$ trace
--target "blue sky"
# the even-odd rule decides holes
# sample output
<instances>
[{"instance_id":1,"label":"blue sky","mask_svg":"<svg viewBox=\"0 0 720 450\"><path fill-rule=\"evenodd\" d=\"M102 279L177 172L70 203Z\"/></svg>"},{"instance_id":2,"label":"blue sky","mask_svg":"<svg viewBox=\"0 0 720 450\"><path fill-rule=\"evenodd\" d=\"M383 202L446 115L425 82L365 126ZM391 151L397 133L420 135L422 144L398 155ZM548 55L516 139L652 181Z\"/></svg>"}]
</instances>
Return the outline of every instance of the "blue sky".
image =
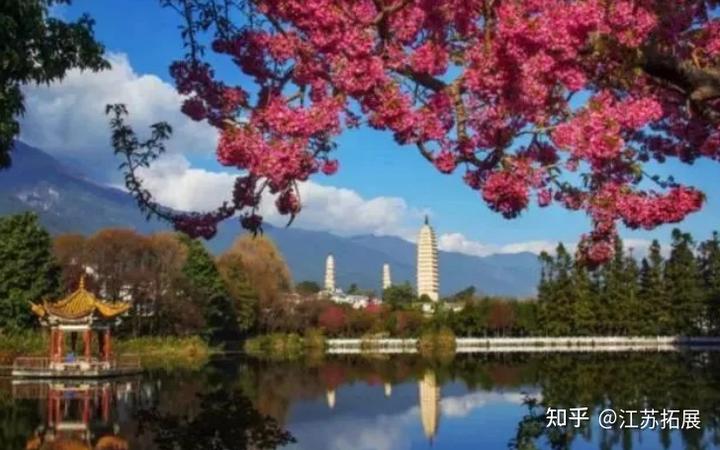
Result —
<instances>
[{"instance_id":1,"label":"blue sky","mask_svg":"<svg viewBox=\"0 0 720 450\"><path fill-rule=\"evenodd\" d=\"M461 172L451 175L442 175L420 157L414 147L401 147L394 142L390 134L362 128L345 134L339 139L337 155L342 169L333 177L318 176L313 181L321 185L347 189L364 199L385 198L401 199L406 205L401 227L379 228L380 233L408 235L425 211L429 211L435 228L440 235L457 234L454 239L445 239L445 247L463 247L468 253L534 248L561 240L570 243L576 242L580 234L589 229L589 222L583 213L572 213L556 207L540 210L534 206L517 219L509 221L488 209L477 192L471 190L462 183ZM154 75L164 82L171 83L167 70L170 62L181 57L184 53L179 36L180 19L173 10L161 8L156 1L125 1L119 9L117 3L86 0L75 0L71 7L57 7L54 14L66 18L74 18L86 11L96 20L96 35L110 53L127 55L127 62L137 76ZM704 240L720 221L720 189L716 183L718 168L714 163L704 163L691 167L672 164L660 168L660 174L674 173L679 181L688 181L705 190L709 199L705 209L681 225ZM182 155L192 168L212 173L225 170L215 162L212 145L205 149L195 149ZM639 240L657 239L668 242L671 227L665 226L651 232L622 231L623 237ZM239 81L239 74L228 61L222 61L215 67L222 79ZM43 102L52 103L53 99L46 94L32 104L42 110ZM371 227L357 230L371 232L378 230ZM308 225L318 227L318 219ZM128 101L131 114L135 105ZM643 243L638 241L636 245L642 248ZM537 241L534 245L520 245ZM31 111L33 117L40 115ZM155 117L159 121L166 117Z\"/></svg>"}]
</instances>

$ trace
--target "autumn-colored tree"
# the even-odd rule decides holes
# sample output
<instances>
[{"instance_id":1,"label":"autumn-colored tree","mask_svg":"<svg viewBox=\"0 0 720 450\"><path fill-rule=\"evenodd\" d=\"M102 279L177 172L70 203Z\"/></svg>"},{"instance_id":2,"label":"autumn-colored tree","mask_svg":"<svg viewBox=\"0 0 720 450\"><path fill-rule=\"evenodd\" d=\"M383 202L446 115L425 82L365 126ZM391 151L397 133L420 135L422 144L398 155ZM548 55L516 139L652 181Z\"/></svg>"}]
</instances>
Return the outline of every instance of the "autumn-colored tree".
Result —
<instances>
[{"instance_id":1,"label":"autumn-colored tree","mask_svg":"<svg viewBox=\"0 0 720 450\"><path fill-rule=\"evenodd\" d=\"M234 302L238 327L241 332L246 333L253 331L257 325L259 306L258 296L251 284L250 279L243 265L243 261L242 256L236 253L228 253L221 256L217 261L217 267L230 295Z\"/></svg>"},{"instance_id":2,"label":"autumn-colored tree","mask_svg":"<svg viewBox=\"0 0 720 450\"><path fill-rule=\"evenodd\" d=\"M80 278L85 272L84 266L86 262L85 251L85 245L86 239L83 235L77 234L63 234L54 238L53 243L53 254L56 260L62 269L61 280L61 290L65 292L69 292L76 289Z\"/></svg>"},{"instance_id":3,"label":"autumn-colored tree","mask_svg":"<svg viewBox=\"0 0 720 450\"><path fill-rule=\"evenodd\" d=\"M150 261L149 256L149 243L146 237L130 229L103 229L87 239L85 247L85 260L87 265L91 267L100 296L114 300L121 300L130 296L141 288L142 284L147 281L148 276L147 267Z\"/></svg>"},{"instance_id":4,"label":"autumn-colored tree","mask_svg":"<svg viewBox=\"0 0 720 450\"><path fill-rule=\"evenodd\" d=\"M149 236L150 256L150 264L148 268L149 282L145 291L145 300L144 305L147 315L144 326L142 331L152 334L161 334L180 335L195 332L204 324L201 312L186 294L185 289L187 282L182 271L188 256L188 251L175 233L159 233Z\"/></svg>"},{"instance_id":5,"label":"autumn-colored tree","mask_svg":"<svg viewBox=\"0 0 720 450\"><path fill-rule=\"evenodd\" d=\"M323 328L329 335L336 335L342 332L346 327L348 319L345 309L339 306L333 305L328 307L323 311L318 320L319 326Z\"/></svg>"},{"instance_id":6,"label":"autumn-colored tree","mask_svg":"<svg viewBox=\"0 0 720 450\"><path fill-rule=\"evenodd\" d=\"M515 325L515 312L511 304L506 301L495 301L491 303L488 318L488 328L497 334L504 334Z\"/></svg>"},{"instance_id":7,"label":"autumn-colored tree","mask_svg":"<svg viewBox=\"0 0 720 450\"><path fill-rule=\"evenodd\" d=\"M292 282L290 272L280 252L270 238L262 236L254 236L247 234L236 240L230 248L220 258L232 258L242 265L250 286L257 295L258 301L258 316L259 326L266 331L273 331L281 328L283 320L289 312L290 307L284 294L291 290Z\"/></svg>"},{"instance_id":8,"label":"autumn-colored tree","mask_svg":"<svg viewBox=\"0 0 720 450\"><path fill-rule=\"evenodd\" d=\"M221 0L165 0L185 21L181 36L188 50L185 59L171 63L170 71L180 94L186 96L181 110L193 120L206 121L221 132L216 154L221 164L242 170L234 186L232 201L207 214L175 214L150 200L133 170L154 157L168 130L156 127L150 142L139 141L126 124L122 108L111 108L115 150L128 158L128 185L142 206L194 235L212 237L218 222L239 213L243 226L256 231L262 222L259 212L261 193L275 193L277 212L292 217L302 209L296 186L318 172L330 175L338 171L334 141L345 129L366 126L392 133L398 144L416 146L420 155L442 173L460 172L469 188L478 191L489 207L509 219L519 216L534 200L541 208L553 203L570 210L583 210L591 219L592 231L582 237L579 247L583 259L594 264L611 259L618 224L647 229L679 221L701 208L705 196L695 188L649 173L655 163L675 160L684 163L720 156L720 34L713 1L627 0L422 1L418 0L270 0L261 2ZM230 84L216 77L212 65L225 56L243 73L241 84Z\"/></svg>"},{"instance_id":9,"label":"autumn-colored tree","mask_svg":"<svg viewBox=\"0 0 720 450\"><path fill-rule=\"evenodd\" d=\"M282 255L270 238L262 236L255 237L247 234L236 240L227 252L223 255L238 255L252 286L257 292L261 302L270 302L278 299L283 292L288 292L292 285L290 272Z\"/></svg>"},{"instance_id":10,"label":"autumn-colored tree","mask_svg":"<svg viewBox=\"0 0 720 450\"><path fill-rule=\"evenodd\" d=\"M401 310L399 311L395 311L390 315L389 322L389 330L393 335L401 337L407 337L418 336L423 324L423 316L421 312L413 310Z\"/></svg>"}]
</instances>

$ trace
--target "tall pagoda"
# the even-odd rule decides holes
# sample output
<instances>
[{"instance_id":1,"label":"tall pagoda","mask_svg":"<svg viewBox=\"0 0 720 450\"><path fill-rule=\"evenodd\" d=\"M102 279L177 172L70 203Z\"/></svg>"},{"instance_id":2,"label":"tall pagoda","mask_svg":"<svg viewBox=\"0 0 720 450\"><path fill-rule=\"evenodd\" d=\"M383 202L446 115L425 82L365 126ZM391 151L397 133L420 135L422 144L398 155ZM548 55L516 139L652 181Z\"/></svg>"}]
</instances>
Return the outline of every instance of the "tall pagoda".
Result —
<instances>
[{"instance_id":1,"label":"tall pagoda","mask_svg":"<svg viewBox=\"0 0 720 450\"><path fill-rule=\"evenodd\" d=\"M122 374L139 369L139 364L132 363L134 370L112 358L111 328L130 308L129 302L111 302L99 299L85 288L85 276L80 279L78 289L67 297L53 302L44 301L38 304L31 304L32 311L39 319L42 325L49 328L50 333L48 358L18 357L13 368L13 376L44 377L92 377ZM74 352L79 337L82 337L83 346L81 355ZM97 352L93 352L93 340L96 335L98 346ZM67 352L67 336L70 340L70 352Z\"/></svg>"}]
</instances>

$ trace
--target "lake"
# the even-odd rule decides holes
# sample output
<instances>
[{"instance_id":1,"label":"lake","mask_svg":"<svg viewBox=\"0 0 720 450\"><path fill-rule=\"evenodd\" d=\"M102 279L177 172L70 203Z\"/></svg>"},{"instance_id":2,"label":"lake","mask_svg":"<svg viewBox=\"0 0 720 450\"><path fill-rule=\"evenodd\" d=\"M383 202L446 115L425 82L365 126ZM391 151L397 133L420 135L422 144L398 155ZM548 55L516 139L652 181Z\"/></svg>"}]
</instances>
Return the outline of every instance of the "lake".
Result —
<instances>
[{"instance_id":1,"label":"lake","mask_svg":"<svg viewBox=\"0 0 720 450\"><path fill-rule=\"evenodd\" d=\"M200 371L147 374L142 377L94 383L79 382L29 383L0 378L0 447L10 449L95 449L99 450L284 448L311 450L338 449L432 449L720 449L720 353L700 351L684 352L466 355L430 361L415 355L328 357L289 362L256 361L241 356L217 358ZM561 417L564 410L565 425L547 427L548 420ZM617 420L611 424L606 410L615 412Z\"/></svg>"}]
</instances>

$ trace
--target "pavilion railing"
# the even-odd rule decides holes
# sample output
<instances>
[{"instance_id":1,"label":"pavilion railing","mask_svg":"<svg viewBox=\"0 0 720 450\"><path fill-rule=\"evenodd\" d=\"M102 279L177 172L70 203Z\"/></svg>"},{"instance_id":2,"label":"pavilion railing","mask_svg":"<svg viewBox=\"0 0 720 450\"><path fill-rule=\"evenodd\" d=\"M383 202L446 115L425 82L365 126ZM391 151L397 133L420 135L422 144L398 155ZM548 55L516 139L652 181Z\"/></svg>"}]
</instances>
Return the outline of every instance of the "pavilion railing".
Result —
<instances>
[{"instance_id":1,"label":"pavilion railing","mask_svg":"<svg viewBox=\"0 0 720 450\"><path fill-rule=\"evenodd\" d=\"M123 355L116 358L114 362L116 368L123 369L137 369L141 368L141 362L139 356L133 355Z\"/></svg>"},{"instance_id":2,"label":"pavilion railing","mask_svg":"<svg viewBox=\"0 0 720 450\"><path fill-rule=\"evenodd\" d=\"M84 367L91 369L105 368L109 367L119 369L141 369L140 357L133 355L124 355L104 362L103 359L78 357L71 360L64 360L58 361L61 365L62 369L67 370ZM14 361L12 366L13 370L49 370L51 366L51 362L50 358L44 357L17 357Z\"/></svg>"},{"instance_id":3,"label":"pavilion railing","mask_svg":"<svg viewBox=\"0 0 720 450\"><path fill-rule=\"evenodd\" d=\"M13 363L13 369L33 369L37 370L48 369L50 364L50 359L46 357L16 357Z\"/></svg>"}]
</instances>

